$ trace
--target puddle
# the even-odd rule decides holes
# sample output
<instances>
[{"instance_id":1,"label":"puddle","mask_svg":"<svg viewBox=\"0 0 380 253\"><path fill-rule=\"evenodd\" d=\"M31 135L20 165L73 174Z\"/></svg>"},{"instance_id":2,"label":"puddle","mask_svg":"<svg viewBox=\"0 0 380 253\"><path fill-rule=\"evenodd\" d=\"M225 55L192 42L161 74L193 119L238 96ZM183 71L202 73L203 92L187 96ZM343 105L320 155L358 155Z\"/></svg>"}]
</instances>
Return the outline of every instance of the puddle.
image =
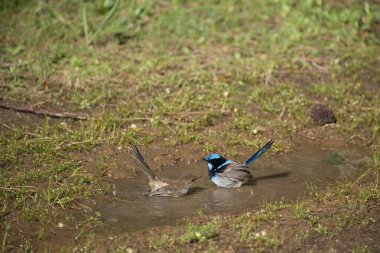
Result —
<instances>
[{"instance_id":1,"label":"puddle","mask_svg":"<svg viewBox=\"0 0 380 253\"><path fill-rule=\"evenodd\" d=\"M225 189L216 187L207 176L207 166L205 162L201 161L191 164L184 162L179 162L175 165L165 166L157 173L162 177L177 178L188 173L203 176L196 182L196 187L191 194L181 198L154 197L149 198L141 194L147 189L147 180L141 172L135 179L118 180L114 182L114 194L109 199L98 204L94 209L100 212L104 222L112 227L125 232L148 228L159 225L175 225L181 218L194 216L198 214L200 210L205 214L232 213L240 212L250 208L258 208L266 201L278 200L284 197L291 199L297 198L305 192L307 188L306 183L322 186L332 182L338 178L346 176L361 170L362 164L370 161L369 157L364 155L360 150L350 149L335 150L331 149L320 150L313 147L306 147L294 154L272 159L270 154L258 160L252 168L252 173L257 179L254 184L235 189Z\"/></svg>"}]
</instances>

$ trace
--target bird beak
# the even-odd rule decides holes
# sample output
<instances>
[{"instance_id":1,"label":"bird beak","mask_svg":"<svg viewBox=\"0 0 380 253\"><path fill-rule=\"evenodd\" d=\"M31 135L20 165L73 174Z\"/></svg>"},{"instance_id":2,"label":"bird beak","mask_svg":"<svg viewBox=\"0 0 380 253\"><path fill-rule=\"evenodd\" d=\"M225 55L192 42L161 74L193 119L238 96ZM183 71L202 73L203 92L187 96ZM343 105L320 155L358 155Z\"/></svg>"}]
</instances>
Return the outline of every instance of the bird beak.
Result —
<instances>
[{"instance_id":1,"label":"bird beak","mask_svg":"<svg viewBox=\"0 0 380 253\"><path fill-rule=\"evenodd\" d=\"M207 159L206 158L202 158L202 160L207 161Z\"/></svg>"}]
</instances>

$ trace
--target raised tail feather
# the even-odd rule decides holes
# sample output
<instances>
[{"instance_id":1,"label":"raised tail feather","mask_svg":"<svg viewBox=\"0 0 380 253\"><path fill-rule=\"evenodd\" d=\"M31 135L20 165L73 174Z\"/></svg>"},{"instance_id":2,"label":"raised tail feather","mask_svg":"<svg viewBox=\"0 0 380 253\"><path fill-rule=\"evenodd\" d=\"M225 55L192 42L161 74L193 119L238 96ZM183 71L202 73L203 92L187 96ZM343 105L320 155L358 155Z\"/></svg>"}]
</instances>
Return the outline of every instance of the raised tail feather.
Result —
<instances>
[{"instance_id":1,"label":"raised tail feather","mask_svg":"<svg viewBox=\"0 0 380 253\"><path fill-rule=\"evenodd\" d=\"M274 142L275 141L271 140L267 143L258 151L246 161L246 165L250 165L262 155L269 149L270 149L272 145Z\"/></svg>"},{"instance_id":2,"label":"raised tail feather","mask_svg":"<svg viewBox=\"0 0 380 253\"><path fill-rule=\"evenodd\" d=\"M149 180L153 180L155 179L155 175L154 174L147 163L146 162L141 153L138 147L136 146L135 146L132 148L136 157L136 161L138 162L144 173L149 179Z\"/></svg>"}]
</instances>

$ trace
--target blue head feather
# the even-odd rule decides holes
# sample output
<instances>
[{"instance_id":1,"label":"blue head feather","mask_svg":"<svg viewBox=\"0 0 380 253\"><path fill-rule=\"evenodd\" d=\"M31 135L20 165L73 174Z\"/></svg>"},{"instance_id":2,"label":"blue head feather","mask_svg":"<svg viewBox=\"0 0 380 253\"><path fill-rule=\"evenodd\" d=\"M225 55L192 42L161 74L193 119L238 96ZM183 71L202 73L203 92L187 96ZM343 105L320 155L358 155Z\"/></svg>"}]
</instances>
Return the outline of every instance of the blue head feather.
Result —
<instances>
[{"instance_id":1,"label":"blue head feather","mask_svg":"<svg viewBox=\"0 0 380 253\"><path fill-rule=\"evenodd\" d=\"M232 162L231 160L228 160L219 154L213 153L204 158L204 159L208 164L208 171L210 178L214 176L216 172L222 172L226 167L226 166Z\"/></svg>"},{"instance_id":2,"label":"blue head feather","mask_svg":"<svg viewBox=\"0 0 380 253\"><path fill-rule=\"evenodd\" d=\"M205 158L204 159L204 160L209 162L210 161L215 160L221 158L222 158L222 156L216 153L213 153L209 155Z\"/></svg>"}]
</instances>

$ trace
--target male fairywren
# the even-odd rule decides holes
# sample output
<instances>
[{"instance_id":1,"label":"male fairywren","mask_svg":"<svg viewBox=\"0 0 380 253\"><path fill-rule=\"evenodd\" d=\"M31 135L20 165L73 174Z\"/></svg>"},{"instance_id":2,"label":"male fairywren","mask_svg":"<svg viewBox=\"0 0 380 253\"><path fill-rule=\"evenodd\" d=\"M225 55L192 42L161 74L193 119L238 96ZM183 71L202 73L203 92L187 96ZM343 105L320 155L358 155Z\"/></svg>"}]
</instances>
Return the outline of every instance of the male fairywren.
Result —
<instances>
[{"instance_id":1,"label":"male fairywren","mask_svg":"<svg viewBox=\"0 0 380 253\"><path fill-rule=\"evenodd\" d=\"M180 197L186 195L191 187L198 178L201 178L191 175L187 175L179 180L161 179L157 178L152 171L149 166L146 162L137 146L134 146L133 149L136 159L145 175L149 178L149 184L150 188L148 190L147 194L149 197L154 196L161 196Z\"/></svg>"},{"instance_id":2,"label":"male fairywren","mask_svg":"<svg viewBox=\"0 0 380 253\"><path fill-rule=\"evenodd\" d=\"M253 179L253 177L249 170L249 166L257 159L267 151L272 145L275 142L271 140L266 144L243 164L244 163L239 163L229 160L218 154L213 153L209 155L205 158L203 160L207 161L208 165L208 173L210 178L218 187L231 188L237 188Z\"/></svg>"}]
</instances>

